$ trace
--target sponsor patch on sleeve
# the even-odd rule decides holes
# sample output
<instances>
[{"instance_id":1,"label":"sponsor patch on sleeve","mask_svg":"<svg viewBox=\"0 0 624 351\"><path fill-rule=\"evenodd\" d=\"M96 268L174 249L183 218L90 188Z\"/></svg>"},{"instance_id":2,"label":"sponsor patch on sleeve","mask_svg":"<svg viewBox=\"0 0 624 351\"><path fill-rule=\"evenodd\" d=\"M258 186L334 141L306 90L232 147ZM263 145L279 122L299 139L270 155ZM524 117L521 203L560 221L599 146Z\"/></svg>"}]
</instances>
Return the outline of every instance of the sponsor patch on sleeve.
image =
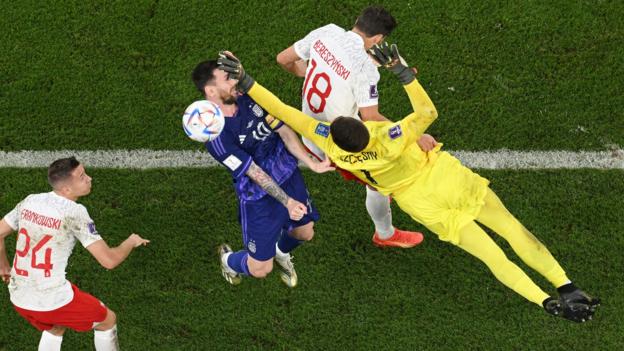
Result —
<instances>
[{"instance_id":1,"label":"sponsor patch on sleeve","mask_svg":"<svg viewBox=\"0 0 624 351\"><path fill-rule=\"evenodd\" d=\"M377 88L377 85L373 84L371 84L369 90L369 96L371 99L378 98L379 96Z\"/></svg>"},{"instance_id":2,"label":"sponsor patch on sleeve","mask_svg":"<svg viewBox=\"0 0 624 351\"><path fill-rule=\"evenodd\" d=\"M322 136L326 138L328 137L330 132L330 128L328 125L321 123L319 123L316 128L315 131L315 133Z\"/></svg>"},{"instance_id":3,"label":"sponsor patch on sleeve","mask_svg":"<svg viewBox=\"0 0 624 351\"><path fill-rule=\"evenodd\" d=\"M222 162L232 171L236 170L242 163L242 161L235 156L234 155L230 155Z\"/></svg>"},{"instance_id":4,"label":"sponsor patch on sleeve","mask_svg":"<svg viewBox=\"0 0 624 351\"><path fill-rule=\"evenodd\" d=\"M89 233L93 235L99 234L98 233L95 226L94 222L89 222L87 225Z\"/></svg>"},{"instance_id":5,"label":"sponsor patch on sleeve","mask_svg":"<svg viewBox=\"0 0 624 351\"><path fill-rule=\"evenodd\" d=\"M400 125L397 125L389 129L388 133L390 138L393 139L395 139L401 136L402 135L402 131Z\"/></svg>"}]
</instances>

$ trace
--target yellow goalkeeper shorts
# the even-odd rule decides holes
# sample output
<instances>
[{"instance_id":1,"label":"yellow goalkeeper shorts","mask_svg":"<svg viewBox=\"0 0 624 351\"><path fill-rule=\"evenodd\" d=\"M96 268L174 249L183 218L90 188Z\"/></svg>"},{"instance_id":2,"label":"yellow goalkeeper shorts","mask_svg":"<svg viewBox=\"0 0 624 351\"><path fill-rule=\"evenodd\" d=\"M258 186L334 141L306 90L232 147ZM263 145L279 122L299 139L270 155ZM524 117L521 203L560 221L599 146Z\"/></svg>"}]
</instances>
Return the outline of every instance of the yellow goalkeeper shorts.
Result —
<instances>
[{"instance_id":1,"label":"yellow goalkeeper shorts","mask_svg":"<svg viewBox=\"0 0 624 351\"><path fill-rule=\"evenodd\" d=\"M437 234L440 240L447 241L457 245L459 241L459 232L462 227L477 217L483 205L489 181L461 164L460 161L445 151L428 152L429 161L417 179L412 183L392 194L401 209L411 216L414 220L426 226ZM437 224L434 231L430 226Z\"/></svg>"}]
</instances>

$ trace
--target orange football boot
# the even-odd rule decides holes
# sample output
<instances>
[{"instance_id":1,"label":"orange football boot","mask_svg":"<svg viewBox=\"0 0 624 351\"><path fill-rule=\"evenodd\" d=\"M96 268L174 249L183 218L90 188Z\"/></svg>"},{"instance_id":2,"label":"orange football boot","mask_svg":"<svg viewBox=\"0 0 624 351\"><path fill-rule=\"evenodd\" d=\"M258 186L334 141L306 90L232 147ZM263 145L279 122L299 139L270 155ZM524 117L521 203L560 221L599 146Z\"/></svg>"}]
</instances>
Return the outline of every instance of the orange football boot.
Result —
<instances>
[{"instance_id":1,"label":"orange football boot","mask_svg":"<svg viewBox=\"0 0 624 351\"><path fill-rule=\"evenodd\" d=\"M376 231L374 234L372 240L375 245L381 247L390 247L411 248L418 245L423 241L424 237L422 233L418 232L405 231L401 230L395 228L394 234L390 237L386 239L381 239Z\"/></svg>"}]
</instances>

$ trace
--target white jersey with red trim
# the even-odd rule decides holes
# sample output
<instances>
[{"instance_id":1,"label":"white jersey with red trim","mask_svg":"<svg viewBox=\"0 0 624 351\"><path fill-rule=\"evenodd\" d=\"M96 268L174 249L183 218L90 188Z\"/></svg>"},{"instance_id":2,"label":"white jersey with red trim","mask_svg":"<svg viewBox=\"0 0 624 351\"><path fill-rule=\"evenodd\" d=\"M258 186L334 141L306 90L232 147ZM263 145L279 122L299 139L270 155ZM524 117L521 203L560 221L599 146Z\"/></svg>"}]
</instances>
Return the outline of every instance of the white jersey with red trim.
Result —
<instances>
[{"instance_id":1,"label":"white jersey with red trim","mask_svg":"<svg viewBox=\"0 0 624 351\"><path fill-rule=\"evenodd\" d=\"M330 122L334 119L341 116L358 118L358 108L378 105L378 95L377 86L380 76L376 66L365 50L363 39L357 34L351 31L346 31L332 23L311 32L305 37L294 44L295 51L300 58L308 61L304 85L302 91L302 111L318 120Z\"/></svg>"},{"instance_id":2,"label":"white jersey with red trim","mask_svg":"<svg viewBox=\"0 0 624 351\"><path fill-rule=\"evenodd\" d=\"M32 311L49 311L62 307L73 300L73 292L71 285L65 278L68 260L78 239L84 247L102 239L96 230L93 222L84 206L60 196L53 192L29 195L3 218L17 232L16 249L9 286L10 299L15 306Z\"/></svg>"}]
</instances>

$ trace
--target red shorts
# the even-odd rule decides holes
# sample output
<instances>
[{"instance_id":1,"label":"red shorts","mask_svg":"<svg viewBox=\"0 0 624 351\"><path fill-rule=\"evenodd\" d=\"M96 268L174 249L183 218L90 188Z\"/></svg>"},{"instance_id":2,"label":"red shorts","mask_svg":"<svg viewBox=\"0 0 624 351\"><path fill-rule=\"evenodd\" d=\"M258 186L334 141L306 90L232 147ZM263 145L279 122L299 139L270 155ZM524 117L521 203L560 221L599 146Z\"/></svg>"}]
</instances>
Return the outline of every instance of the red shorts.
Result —
<instances>
[{"instance_id":1,"label":"red shorts","mask_svg":"<svg viewBox=\"0 0 624 351\"><path fill-rule=\"evenodd\" d=\"M336 168L336 171L342 176L345 181L355 181L359 183L365 185L369 185L363 181L349 171L342 169L338 167L332 162L331 165ZM306 150L307 150L309 154L313 156L320 162L322 161L317 155L304 145L303 145Z\"/></svg>"},{"instance_id":2,"label":"red shorts","mask_svg":"<svg viewBox=\"0 0 624 351\"><path fill-rule=\"evenodd\" d=\"M107 309L103 303L93 296L81 290L72 283L72 288L74 292L74 296L72 301L66 305L51 311L33 311L14 306L16 311L36 328L41 331L52 329L55 326L63 326L78 331L88 331L93 329L95 324L102 322L106 317L107 313Z\"/></svg>"}]
</instances>

